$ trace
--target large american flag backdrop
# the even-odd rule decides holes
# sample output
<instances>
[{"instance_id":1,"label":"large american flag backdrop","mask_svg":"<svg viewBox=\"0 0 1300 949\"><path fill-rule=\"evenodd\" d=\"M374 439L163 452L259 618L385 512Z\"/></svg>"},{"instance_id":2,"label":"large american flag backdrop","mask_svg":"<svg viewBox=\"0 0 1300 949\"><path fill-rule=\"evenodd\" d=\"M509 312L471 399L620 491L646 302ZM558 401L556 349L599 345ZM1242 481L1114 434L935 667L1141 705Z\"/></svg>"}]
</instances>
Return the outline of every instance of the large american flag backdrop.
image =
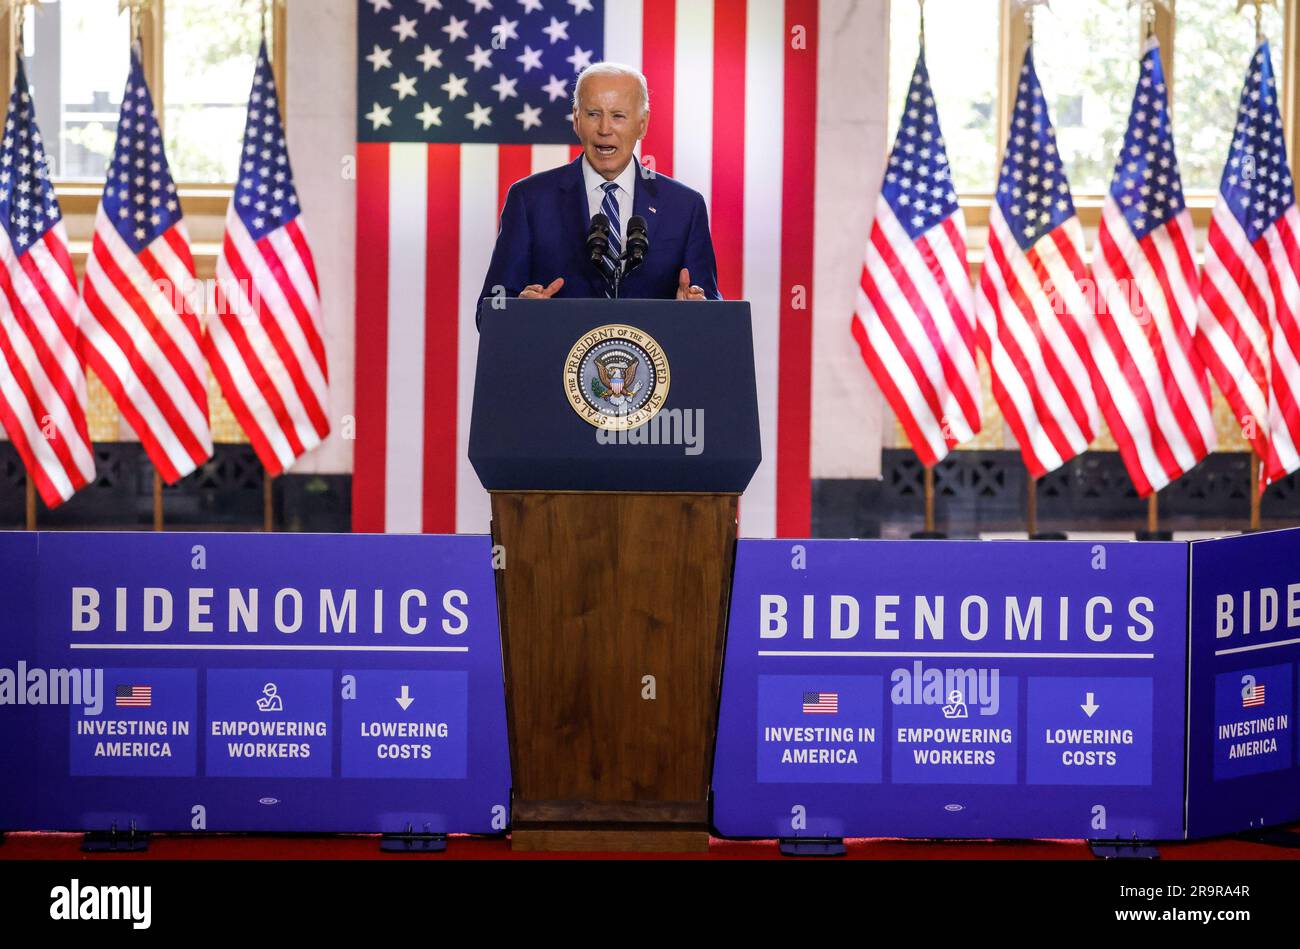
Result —
<instances>
[{"instance_id":1,"label":"large american flag backdrop","mask_svg":"<svg viewBox=\"0 0 1300 949\"><path fill-rule=\"evenodd\" d=\"M354 530L402 532L485 531L489 522L489 503L466 457L477 343L474 315L507 188L520 178L567 162L578 154L568 118L575 74L587 63L613 59L647 73L653 110L642 158L701 192L708 203L723 296L752 302L764 461L741 503L741 529L749 536L806 536L810 530L810 464L814 187L819 18L815 0L359 0L356 451L354 469Z\"/></svg>"}]
</instances>

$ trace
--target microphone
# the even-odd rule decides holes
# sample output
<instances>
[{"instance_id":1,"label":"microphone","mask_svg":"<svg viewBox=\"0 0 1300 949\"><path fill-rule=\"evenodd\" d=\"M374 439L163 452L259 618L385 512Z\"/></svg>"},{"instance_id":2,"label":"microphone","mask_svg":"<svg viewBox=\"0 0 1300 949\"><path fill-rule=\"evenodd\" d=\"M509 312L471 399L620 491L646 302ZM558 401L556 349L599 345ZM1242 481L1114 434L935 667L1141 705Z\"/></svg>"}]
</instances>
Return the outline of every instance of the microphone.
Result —
<instances>
[{"instance_id":1,"label":"microphone","mask_svg":"<svg viewBox=\"0 0 1300 949\"><path fill-rule=\"evenodd\" d=\"M586 243L590 261L597 267L601 267L610 250L610 243L609 236L610 222L606 215L598 213L592 217Z\"/></svg>"},{"instance_id":2,"label":"microphone","mask_svg":"<svg viewBox=\"0 0 1300 949\"><path fill-rule=\"evenodd\" d=\"M625 274L634 270L642 264L649 250L649 246L646 220L638 215L633 215L628 222L626 241L626 257Z\"/></svg>"}]
</instances>

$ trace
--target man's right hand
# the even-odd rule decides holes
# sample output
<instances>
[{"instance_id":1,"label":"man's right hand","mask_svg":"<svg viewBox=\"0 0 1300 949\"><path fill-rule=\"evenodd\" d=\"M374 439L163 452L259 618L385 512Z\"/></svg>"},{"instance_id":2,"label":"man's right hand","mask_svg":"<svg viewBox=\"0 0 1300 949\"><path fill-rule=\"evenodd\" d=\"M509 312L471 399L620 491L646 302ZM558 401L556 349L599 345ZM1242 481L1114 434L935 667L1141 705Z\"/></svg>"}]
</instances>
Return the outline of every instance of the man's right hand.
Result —
<instances>
[{"instance_id":1,"label":"man's right hand","mask_svg":"<svg viewBox=\"0 0 1300 949\"><path fill-rule=\"evenodd\" d=\"M520 299L548 299L554 296L564 285L564 278L556 278L549 286L545 287L539 284L530 285L523 290L520 295Z\"/></svg>"}]
</instances>

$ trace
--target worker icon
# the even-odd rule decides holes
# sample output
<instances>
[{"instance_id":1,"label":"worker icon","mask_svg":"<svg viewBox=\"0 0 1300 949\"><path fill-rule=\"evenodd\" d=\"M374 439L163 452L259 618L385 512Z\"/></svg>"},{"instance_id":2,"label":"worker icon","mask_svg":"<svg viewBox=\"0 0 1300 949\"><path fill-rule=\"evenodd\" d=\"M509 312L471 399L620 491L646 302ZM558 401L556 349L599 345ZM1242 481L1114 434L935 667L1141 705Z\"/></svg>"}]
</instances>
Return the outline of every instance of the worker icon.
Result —
<instances>
[{"instance_id":1,"label":"worker icon","mask_svg":"<svg viewBox=\"0 0 1300 949\"><path fill-rule=\"evenodd\" d=\"M968 717L968 712L962 691L958 689L950 692L948 698L949 704L942 706L942 711L945 718L950 719L963 719Z\"/></svg>"},{"instance_id":2,"label":"worker icon","mask_svg":"<svg viewBox=\"0 0 1300 949\"><path fill-rule=\"evenodd\" d=\"M283 712L283 701L278 692L278 686L272 682L267 682L262 689L263 695L255 701L260 712Z\"/></svg>"}]
</instances>

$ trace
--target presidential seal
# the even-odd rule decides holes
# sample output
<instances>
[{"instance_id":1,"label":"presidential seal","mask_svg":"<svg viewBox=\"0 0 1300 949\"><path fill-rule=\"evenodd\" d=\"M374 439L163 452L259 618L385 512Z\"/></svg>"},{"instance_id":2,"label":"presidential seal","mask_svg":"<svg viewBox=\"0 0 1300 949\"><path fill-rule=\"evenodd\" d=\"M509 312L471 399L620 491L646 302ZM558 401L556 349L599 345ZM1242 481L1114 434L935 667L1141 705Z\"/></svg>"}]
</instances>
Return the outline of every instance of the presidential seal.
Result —
<instances>
[{"instance_id":1,"label":"presidential seal","mask_svg":"<svg viewBox=\"0 0 1300 949\"><path fill-rule=\"evenodd\" d=\"M595 328L578 340L571 349L564 363L564 387L567 400L580 417L595 427L611 431L626 431L644 424L654 417L664 405L668 393L671 375L668 362L663 350L653 338L637 328L618 323Z\"/></svg>"}]
</instances>

